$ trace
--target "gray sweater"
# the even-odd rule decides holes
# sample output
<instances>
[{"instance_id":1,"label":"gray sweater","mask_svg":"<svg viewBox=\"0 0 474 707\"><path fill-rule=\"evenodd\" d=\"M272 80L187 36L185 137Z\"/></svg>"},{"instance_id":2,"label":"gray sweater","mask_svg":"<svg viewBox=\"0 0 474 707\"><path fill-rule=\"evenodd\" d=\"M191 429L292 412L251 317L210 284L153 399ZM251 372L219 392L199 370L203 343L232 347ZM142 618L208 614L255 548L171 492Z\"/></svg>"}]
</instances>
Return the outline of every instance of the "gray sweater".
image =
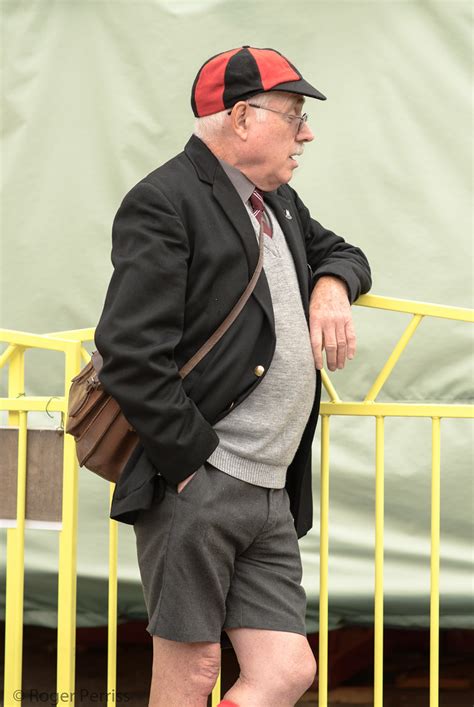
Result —
<instances>
[{"instance_id":1,"label":"gray sweater","mask_svg":"<svg viewBox=\"0 0 474 707\"><path fill-rule=\"evenodd\" d=\"M291 462L297 449L314 401L316 375L308 328L302 304L294 263L282 230L272 211L266 206L266 216L271 221L273 237L264 236L264 269L272 298L276 333L276 348L271 364L262 381L248 397L214 426L221 442L209 458L209 462L225 473L252 484L269 488L281 488L285 486L287 468ZM244 202L258 238L259 226L247 201L255 187L241 172L222 160L221 165Z\"/></svg>"}]
</instances>

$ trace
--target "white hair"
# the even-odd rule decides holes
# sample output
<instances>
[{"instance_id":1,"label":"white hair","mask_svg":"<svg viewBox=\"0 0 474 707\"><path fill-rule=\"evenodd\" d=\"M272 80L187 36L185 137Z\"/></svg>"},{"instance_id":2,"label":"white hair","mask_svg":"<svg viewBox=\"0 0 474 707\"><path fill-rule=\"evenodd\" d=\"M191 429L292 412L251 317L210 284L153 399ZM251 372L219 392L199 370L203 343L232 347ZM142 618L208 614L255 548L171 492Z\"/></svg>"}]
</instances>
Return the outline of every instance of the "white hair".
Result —
<instances>
[{"instance_id":1,"label":"white hair","mask_svg":"<svg viewBox=\"0 0 474 707\"><path fill-rule=\"evenodd\" d=\"M267 107L273 97L277 96L279 92L273 91L269 91L252 96L248 101L261 107L262 108ZM268 112L264 110L257 112L256 118L257 122L265 122L268 116Z\"/></svg>"},{"instance_id":2,"label":"white hair","mask_svg":"<svg viewBox=\"0 0 474 707\"><path fill-rule=\"evenodd\" d=\"M230 109L225 110L209 115L202 117L195 118L194 134L203 140L216 138L221 134L225 126L226 119ZM254 103L262 108L268 106L272 98L276 96L280 92L272 91L257 94L249 98L248 102ZM265 122L268 114L266 110L257 110L256 117L257 122Z\"/></svg>"},{"instance_id":3,"label":"white hair","mask_svg":"<svg viewBox=\"0 0 474 707\"><path fill-rule=\"evenodd\" d=\"M209 115L201 117L195 118L194 133L195 135L203 140L215 138L222 133L228 113L228 109Z\"/></svg>"}]
</instances>

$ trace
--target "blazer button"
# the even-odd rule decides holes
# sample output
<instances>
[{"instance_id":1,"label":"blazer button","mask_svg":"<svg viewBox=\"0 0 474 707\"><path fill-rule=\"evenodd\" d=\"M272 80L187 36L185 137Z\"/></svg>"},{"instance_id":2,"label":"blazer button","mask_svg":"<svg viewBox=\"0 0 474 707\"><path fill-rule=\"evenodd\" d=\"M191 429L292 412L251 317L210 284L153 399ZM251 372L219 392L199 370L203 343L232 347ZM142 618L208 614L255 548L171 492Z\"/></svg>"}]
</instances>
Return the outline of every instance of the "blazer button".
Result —
<instances>
[{"instance_id":1,"label":"blazer button","mask_svg":"<svg viewBox=\"0 0 474 707\"><path fill-rule=\"evenodd\" d=\"M265 370L265 368L261 365L257 365L254 370L254 374L258 377L260 377L264 374Z\"/></svg>"}]
</instances>

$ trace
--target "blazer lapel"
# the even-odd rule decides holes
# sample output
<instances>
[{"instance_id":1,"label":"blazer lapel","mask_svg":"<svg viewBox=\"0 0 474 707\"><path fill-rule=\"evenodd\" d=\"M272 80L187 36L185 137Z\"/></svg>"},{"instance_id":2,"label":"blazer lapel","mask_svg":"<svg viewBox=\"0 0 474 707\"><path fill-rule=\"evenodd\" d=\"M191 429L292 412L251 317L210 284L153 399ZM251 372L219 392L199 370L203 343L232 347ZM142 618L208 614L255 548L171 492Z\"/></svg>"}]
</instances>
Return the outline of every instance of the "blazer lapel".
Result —
<instances>
[{"instance_id":1,"label":"blazer lapel","mask_svg":"<svg viewBox=\"0 0 474 707\"><path fill-rule=\"evenodd\" d=\"M258 258L258 244L254 230L244 205L241 199L222 168L218 165L216 171L213 186L213 194L233 228L235 229L242 243L248 263L249 277L254 272Z\"/></svg>"},{"instance_id":2,"label":"blazer lapel","mask_svg":"<svg viewBox=\"0 0 474 707\"><path fill-rule=\"evenodd\" d=\"M288 246L293 258L303 304L304 310L308 319L309 303L308 278L308 268L306 252L303 237L293 203L277 192L273 191L264 194L265 201L273 211L283 231Z\"/></svg>"},{"instance_id":3,"label":"blazer lapel","mask_svg":"<svg viewBox=\"0 0 474 707\"><path fill-rule=\"evenodd\" d=\"M218 164L213 185L213 194L240 238L246 255L249 271L249 280L255 269L258 259L258 241L247 211L240 197L222 168ZM259 302L266 315L273 331L275 327L273 309L270 291L265 273L263 269L251 295Z\"/></svg>"},{"instance_id":4,"label":"blazer lapel","mask_svg":"<svg viewBox=\"0 0 474 707\"><path fill-rule=\"evenodd\" d=\"M185 153L192 162L197 172L199 178L212 186L213 194L231 225L235 230L242 243L247 260L250 277L254 270L258 259L258 243L250 220L244 205L238 194L217 159L203 141L193 134L185 147Z\"/></svg>"}]
</instances>

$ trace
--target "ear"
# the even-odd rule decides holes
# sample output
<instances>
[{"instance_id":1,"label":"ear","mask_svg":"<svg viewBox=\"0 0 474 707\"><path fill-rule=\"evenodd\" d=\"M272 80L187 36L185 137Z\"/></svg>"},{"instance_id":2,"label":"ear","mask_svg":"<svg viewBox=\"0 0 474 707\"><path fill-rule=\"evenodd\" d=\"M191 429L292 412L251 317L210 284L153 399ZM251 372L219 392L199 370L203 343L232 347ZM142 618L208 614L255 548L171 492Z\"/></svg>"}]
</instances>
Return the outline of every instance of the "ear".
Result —
<instances>
[{"instance_id":1,"label":"ear","mask_svg":"<svg viewBox=\"0 0 474 707\"><path fill-rule=\"evenodd\" d=\"M249 117L248 104L244 101L240 101L235 104L230 112L232 129L243 140L247 140L249 125Z\"/></svg>"}]
</instances>

